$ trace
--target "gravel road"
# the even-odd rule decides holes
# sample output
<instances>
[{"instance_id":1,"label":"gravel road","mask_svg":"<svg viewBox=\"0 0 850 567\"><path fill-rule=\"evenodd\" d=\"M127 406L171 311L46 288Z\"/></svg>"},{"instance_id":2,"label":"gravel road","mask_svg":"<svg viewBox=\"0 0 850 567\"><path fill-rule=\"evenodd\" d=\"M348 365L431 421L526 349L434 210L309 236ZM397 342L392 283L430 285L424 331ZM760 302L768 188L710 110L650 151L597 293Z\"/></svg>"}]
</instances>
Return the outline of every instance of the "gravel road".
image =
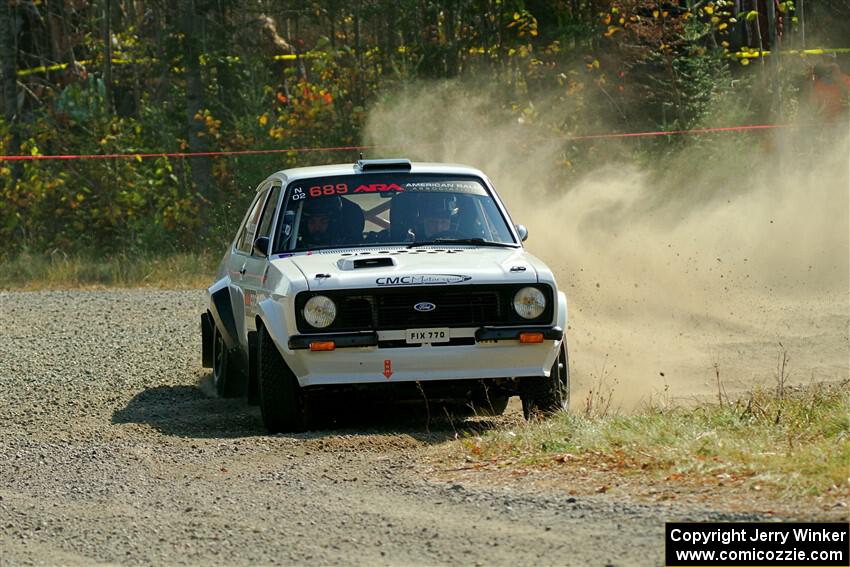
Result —
<instances>
[{"instance_id":1,"label":"gravel road","mask_svg":"<svg viewBox=\"0 0 850 567\"><path fill-rule=\"evenodd\" d=\"M481 565L662 565L664 520L729 520L746 518L686 507L625 503L605 495L578 497L505 488L484 489L423 479L416 464L425 450L454 436L451 426L424 422L415 416L384 418L379 407L359 411L341 429L297 435L266 436L256 408L212 396L207 373L200 368L198 318L204 304L202 291L115 291L0 293L0 309L4 324L0 331L0 565L188 564Z\"/></svg>"}]
</instances>

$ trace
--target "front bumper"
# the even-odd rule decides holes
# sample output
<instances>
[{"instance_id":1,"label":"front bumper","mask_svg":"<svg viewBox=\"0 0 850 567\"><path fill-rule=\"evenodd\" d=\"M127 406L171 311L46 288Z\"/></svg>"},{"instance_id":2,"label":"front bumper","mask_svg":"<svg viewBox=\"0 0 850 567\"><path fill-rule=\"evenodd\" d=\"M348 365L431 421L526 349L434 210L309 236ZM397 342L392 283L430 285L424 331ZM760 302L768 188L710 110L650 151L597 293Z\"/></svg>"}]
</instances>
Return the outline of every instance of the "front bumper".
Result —
<instances>
[{"instance_id":1,"label":"front bumper","mask_svg":"<svg viewBox=\"0 0 850 567\"><path fill-rule=\"evenodd\" d=\"M334 342L337 348L367 347L379 345L379 332L373 332L345 333L315 334L295 335L289 339L289 348L293 350L309 349L312 342ZM563 336L563 331L560 327L540 326L528 326L507 328L499 327L481 327L475 331L474 338L476 342L507 340L519 340L519 336L523 333L542 333L544 340L553 340L560 341Z\"/></svg>"},{"instance_id":2,"label":"front bumper","mask_svg":"<svg viewBox=\"0 0 850 567\"><path fill-rule=\"evenodd\" d=\"M440 345L434 344L387 346L381 345L398 345L402 331L297 335L291 337L286 348L280 349L287 363L297 377L302 387L328 385L447 380L548 376L557 355L564 331L559 327L526 326L506 328L486 327L475 329L451 329L452 343ZM309 350L311 341L335 341L337 350L316 353ZM525 332L544 333L544 342L521 345L518 335Z\"/></svg>"}]
</instances>

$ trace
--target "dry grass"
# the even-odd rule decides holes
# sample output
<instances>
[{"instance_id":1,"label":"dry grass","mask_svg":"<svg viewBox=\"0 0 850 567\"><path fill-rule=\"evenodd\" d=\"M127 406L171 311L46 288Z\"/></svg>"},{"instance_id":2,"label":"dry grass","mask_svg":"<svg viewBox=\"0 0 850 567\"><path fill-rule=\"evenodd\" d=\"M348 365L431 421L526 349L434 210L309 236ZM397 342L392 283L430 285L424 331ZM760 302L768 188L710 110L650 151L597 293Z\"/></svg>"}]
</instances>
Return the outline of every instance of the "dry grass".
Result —
<instances>
[{"instance_id":1,"label":"dry grass","mask_svg":"<svg viewBox=\"0 0 850 567\"><path fill-rule=\"evenodd\" d=\"M756 390L739 399L718 404L706 403L693 407L662 408L654 405L632 415L560 414L549 419L526 424L519 424L460 439L449 450L451 459L462 459L471 465L499 463L501 467L548 468L554 462L593 466L622 475L640 475L649 481L670 480L713 487L722 481L745 483L752 488L791 497L814 496L834 491L847 492L850 486L850 400L846 382L838 385L821 384L795 389L785 386L779 394L774 390Z\"/></svg>"},{"instance_id":2,"label":"dry grass","mask_svg":"<svg viewBox=\"0 0 850 567\"><path fill-rule=\"evenodd\" d=\"M212 282L218 258L211 255L188 253L174 254L162 257L139 255L118 255L98 258L57 254L36 254L23 252L14 258L0 260L0 289L26 290L113 287L148 287L182 289L206 287Z\"/></svg>"}]
</instances>

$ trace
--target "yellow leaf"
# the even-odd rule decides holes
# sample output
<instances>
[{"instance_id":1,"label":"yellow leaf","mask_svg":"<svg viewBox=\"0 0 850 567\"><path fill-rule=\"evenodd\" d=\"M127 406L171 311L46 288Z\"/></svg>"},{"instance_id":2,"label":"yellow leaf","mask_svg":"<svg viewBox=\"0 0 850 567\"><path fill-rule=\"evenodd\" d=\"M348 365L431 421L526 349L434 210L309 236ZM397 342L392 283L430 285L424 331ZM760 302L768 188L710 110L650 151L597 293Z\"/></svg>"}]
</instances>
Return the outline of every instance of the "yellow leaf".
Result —
<instances>
[{"instance_id":1,"label":"yellow leaf","mask_svg":"<svg viewBox=\"0 0 850 567\"><path fill-rule=\"evenodd\" d=\"M705 5L704 10L705 12L710 15L713 14L714 10L713 6L710 4L706 6Z\"/></svg>"},{"instance_id":2,"label":"yellow leaf","mask_svg":"<svg viewBox=\"0 0 850 567\"><path fill-rule=\"evenodd\" d=\"M746 66L750 63L748 58L742 58L740 61L741 65Z\"/></svg>"},{"instance_id":3,"label":"yellow leaf","mask_svg":"<svg viewBox=\"0 0 850 567\"><path fill-rule=\"evenodd\" d=\"M657 10L653 10L652 14L653 16L653 18L658 18L659 14L659 11Z\"/></svg>"},{"instance_id":4,"label":"yellow leaf","mask_svg":"<svg viewBox=\"0 0 850 567\"><path fill-rule=\"evenodd\" d=\"M520 18L520 14L517 12L516 11L513 15L513 19L515 20L519 20Z\"/></svg>"},{"instance_id":5,"label":"yellow leaf","mask_svg":"<svg viewBox=\"0 0 850 567\"><path fill-rule=\"evenodd\" d=\"M609 25L611 21L611 16L610 14L606 14L602 21L604 25Z\"/></svg>"},{"instance_id":6,"label":"yellow leaf","mask_svg":"<svg viewBox=\"0 0 850 567\"><path fill-rule=\"evenodd\" d=\"M718 27L719 30L723 30L727 28L728 26L728 24L726 23L721 23Z\"/></svg>"}]
</instances>

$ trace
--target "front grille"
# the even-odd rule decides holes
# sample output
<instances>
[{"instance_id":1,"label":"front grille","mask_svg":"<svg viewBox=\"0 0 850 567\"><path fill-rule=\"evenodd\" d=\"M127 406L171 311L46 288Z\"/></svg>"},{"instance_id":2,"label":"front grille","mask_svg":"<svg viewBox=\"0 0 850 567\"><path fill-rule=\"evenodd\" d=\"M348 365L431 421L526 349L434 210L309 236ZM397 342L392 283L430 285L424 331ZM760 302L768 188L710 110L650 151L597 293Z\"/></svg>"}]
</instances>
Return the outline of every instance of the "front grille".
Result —
<instances>
[{"instance_id":1,"label":"front grille","mask_svg":"<svg viewBox=\"0 0 850 567\"><path fill-rule=\"evenodd\" d=\"M337 318L331 326L320 331L325 332L399 330L415 328L451 327L456 328L501 325L538 324L551 322L553 312L553 292L547 285L535 285L547 296L547 308L539 318L534 320L523 319L516 314L512 306L513 298L518 289L528 284L518 285L494 285L428 286L406 288L339 290L320 293L333 299L337 306ZM320 292L301 292L296 299L297 323L300 332L318 332L303 320L302 309L307 300ZM436 307L431 311L417 311L413 306L423 303L431 303Z\"/></svg>"},{"instance_id":2,"label":"front grille","mask_svg":"<svg viewBox=\"0 0 850 567\"><path fill-rule=\"evenodd\" d=\"M500 304L498 291L488 291L470 292L450 290L431 289L427 291L413 290L408 292L375 296L378 329L451 326L464 327L498 323L502 318L502 308ZM429 312L416 311L413 306L425 302L434 304L436 308Z\"/></svg>"}]
</instances>

